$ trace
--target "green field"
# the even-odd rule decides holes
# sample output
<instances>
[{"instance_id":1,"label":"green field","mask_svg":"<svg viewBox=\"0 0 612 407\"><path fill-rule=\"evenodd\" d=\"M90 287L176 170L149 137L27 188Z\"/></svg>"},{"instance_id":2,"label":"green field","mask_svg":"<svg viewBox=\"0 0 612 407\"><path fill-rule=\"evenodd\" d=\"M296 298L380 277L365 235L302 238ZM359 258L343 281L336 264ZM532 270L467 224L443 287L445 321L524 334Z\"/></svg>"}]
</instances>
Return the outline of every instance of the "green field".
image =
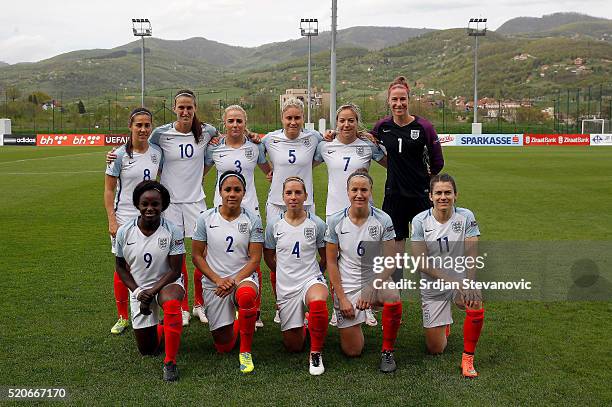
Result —
<instances>
[{"instance_id":1,"label":"green field","mask_svg":"<svg viewBox=\"0 0 612 407\"><path fill-rule=\"evenodd\" d=\"M396 350L397 373L383 376L378 371L381 329L365 327L366 347L363 357L348 360L340 353L337 330L330 327L324 355L326 373L319 377L308 376L307 354L288 354L283 350L279 328L273 321L272 296L264 265L263 315L265 327L256 333L253 345L255 373L247 376L239 374L237 350L225 357L215 353L208 327L193 320L184 330L178 360L181 376L179 383L167 384L161 381L162 357L140 357L131 332L115 338L108 331L116 319L112 283L112 261L102 197L105 148L52 148L0 147L1 223L3 227L1 265L3 298L0 387L66 387L70 404L231 405L271 404L294 405L528 405L612 405L612 352L612 305L608 302L487 302L485 323L476 355L476 366L481 376L474 380L463 380L458 369L462 350L461 313L457 311L448 349L442 357L425 354L419 303L404 303L404 315ZM612 148L566 147L506 148L445 148L446 170L458 178L459 204L475 211L484 240L570 241L575 240L612 241ZM324 216L326 168L315 169L316 212ZM385 170L374 164L376 205L381 206ZM259 173L257 179L260 202L265 202L266 182ZM208 205L212 204L212 173L205 179Z\"/></svg>"}]
</instances>

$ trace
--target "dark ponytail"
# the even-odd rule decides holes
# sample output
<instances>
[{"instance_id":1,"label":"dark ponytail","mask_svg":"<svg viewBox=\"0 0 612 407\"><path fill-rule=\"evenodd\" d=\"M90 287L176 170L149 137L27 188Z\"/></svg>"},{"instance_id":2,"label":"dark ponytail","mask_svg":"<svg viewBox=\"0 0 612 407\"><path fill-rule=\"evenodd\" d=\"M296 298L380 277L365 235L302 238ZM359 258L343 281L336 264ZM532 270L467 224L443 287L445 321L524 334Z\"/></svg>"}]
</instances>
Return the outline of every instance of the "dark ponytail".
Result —
<instances>
[{"instance_id":1,"label":"dark ponytail","mask_svg":"<svg viewBox=\"0 0 612 407\"><path fill-rule=\"evenodd\" d=\"M196 114L194 112L191 130L194 136L196 143L199 143L202 138L202 122L198 119ZM174 99L174 103L176 106L176 101L178 97L183 96L188 96L192 98L194 106L198 106L197 105L196 97L193 91L185 89L178 91L175 95Z\"/></svg>"},{"instance_id":2,"label":"dark ponytail","mask_svg":"<svg viewBox=\"0 0 612 407\"><path fill-rule=\"evenodd\" d=\"M143 107L139 107L134 109L130 114L130 117L128 123L128 127L131 127L133 123L135 117L142 114L147 115L152 119L152 113L147 109ZM130 130L130 135L125 145L125 149L129 157L129 158L133 158L133 150L132 135Z\"/></svg>"}]
</instances>

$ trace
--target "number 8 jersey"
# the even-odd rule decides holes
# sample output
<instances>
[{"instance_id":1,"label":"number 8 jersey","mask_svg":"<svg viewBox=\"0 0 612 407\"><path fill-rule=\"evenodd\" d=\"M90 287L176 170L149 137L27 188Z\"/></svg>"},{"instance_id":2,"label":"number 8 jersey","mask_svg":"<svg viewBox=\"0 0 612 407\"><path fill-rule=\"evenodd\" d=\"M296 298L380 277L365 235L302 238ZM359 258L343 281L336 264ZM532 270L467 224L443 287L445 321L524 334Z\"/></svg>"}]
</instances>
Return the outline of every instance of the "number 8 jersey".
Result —
<instances>
[{"instance_id":1,"label":"number 8 jersey","mask_svg":"<svg viewBox=\"0 0 612 407\"><path fill-rule=\"evenodd\" d=\"M198 216L195 231L192 240L207 242L206 261L212 270L222 278L235 276L249 261L249 243L264 243L262 224L260 218L252 212L242 208L240 214L236 219L229 221L222 217L217 206L208 210ZM215 289L216 285L204 276L202 280L204 287L208 289Z\"/></svg>"},{"instance_id":2,"label":"number 8 jersey","mask_svg":"<svg viewBox=\"0 0 612 407\"><path fill-rule=\"evenodd\" d=\"M117 257L125 258L126 262L130 267L130 271L137 285L144 288L151 288L162 276L170 271L168 256L184 254L185 250L182 231L174 225L163 218L157 230L150 236L144 235L137 224L138 218L134 218L119 228L116 237Z\"/></svg>"},{"instance_id":3,"label":"number 8 jersey","mask_svg":"<svg viewBox=\"0 0 612 407\"><path fill-rule=\"evenodd\" d=\"M133 152L131 157L126 153L125 145L118 148L114 153L118 156L112 163L107 165L106 174L107 175L117 178L117 184L114 204L114 208L118 224L122 225L132 218L139 215L138 209L134 206L132 195L137 184L145 180L155 180L162 161L162 153L160 148L151 144L144 154Z\"/></svg>"}]
</instances>

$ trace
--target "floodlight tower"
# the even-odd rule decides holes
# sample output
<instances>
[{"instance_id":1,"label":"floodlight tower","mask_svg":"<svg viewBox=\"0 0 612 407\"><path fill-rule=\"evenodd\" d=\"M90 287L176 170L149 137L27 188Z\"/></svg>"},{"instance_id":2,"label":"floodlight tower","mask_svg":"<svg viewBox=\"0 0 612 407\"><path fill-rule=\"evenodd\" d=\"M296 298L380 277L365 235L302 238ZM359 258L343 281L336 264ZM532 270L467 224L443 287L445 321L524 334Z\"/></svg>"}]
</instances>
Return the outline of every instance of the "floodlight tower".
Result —
<instances>
[{"instance_id":1,"label":"floodlight tower","mask_svg":"<svg viewBox=\"0 0 612 407\"><path fill-rule=\"evenodd\" d=\"M301 19L300 24L301 36L305 36L308 37L308 78L307 101L307 123L310 123L311 92L311 38L314 36L318 36L318 19Z\"/></svg>"},{"instance_id":2,"label":"floodlight tower","mask_svg":"<svg viewBox=\"0 0 612 407\"><path fill-rule=\"evenodd\" d=\"M475 38L474 59L474 114L472 126L472 134L481 134L482 130L481 125L477 120L478 98L477 94L478 62L478 37L486 35L486 29L487 18L470 18L467 29L468 36L472 36Z\"/></svg>"},{"instance_id":3,"label":"floodlight tower","mask_svg":"<svg viewBox=\"0 0 612 407\"><path fill-rule=\"evenodd\" d=\"M133 35L142 39L141 46L141 106L144 107L145 81L145 62L144 58L145 48L144 38L147 36L152 36L152 27L150 21L147 19L132 19L133 29Z\"/></svg>"}]
</instances>

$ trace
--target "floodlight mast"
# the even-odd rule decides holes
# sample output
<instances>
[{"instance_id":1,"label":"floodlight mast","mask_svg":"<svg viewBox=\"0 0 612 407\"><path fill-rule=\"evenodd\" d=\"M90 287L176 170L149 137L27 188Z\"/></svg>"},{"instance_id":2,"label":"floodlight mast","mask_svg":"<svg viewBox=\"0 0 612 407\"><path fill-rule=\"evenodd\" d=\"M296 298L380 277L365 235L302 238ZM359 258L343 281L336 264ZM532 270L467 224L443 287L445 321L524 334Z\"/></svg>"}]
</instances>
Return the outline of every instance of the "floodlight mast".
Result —
<instances>
[{"instance_id":1,"label":"floodlight mast","mask_svg":"<svg viewBox=\"0 0 612 407\"><path fill-rule=\"evenodd\" d=\"M141 107L145 107L144 101L145 87L145 61L144 56L145 50L144 37L148 36L152 36L152 27L150 21L147 19L132 19L133 29L133 35L137 37L141 37L141 103Z\"/></svg>"},{"instance_id":2,"label":"floodlight mast","mask_svg":"<svg viewBox=\"0 0 612 407\"><path fill-rule=\"evenodd\" d=\"M471 18L469 21L467 31L468 36L472 36L475 38L474 59L474 107L473 111L474 113L472 129L473 128L477 127L478 121L477 117L478 101L477 89L478 71L478 37L486 35L487 27L486 28L487 18Z\"/></svg>"},{"instance_id":3,"label":"floodlight mast","mask_svg":"<svg viewBox=\"0 0 612 407\"><path fill-rule=\"evenodd\" d=\"M311 38L314 36L318 36L318 19L300 19L300 26L301 36L305 36L308 37L308 69L307 110L307 123L310 123L310 119L311 95Z\"/></svg>"},{"instance_id":4,"label":"floodlight mast","mask_svg":"<svg viewBox=\"0 0 612 407\"><path fill-rule=\"evenodd\" d=\"M331 53L330 66L330 112L329 116L330 118L330 128L333 123L334 127L336 123L331 121L335 120L336 102L336 45L337 23L337 0L332 0L332 12L331 35L331 45L330 49Z\"/></svg>"}]
</instances>

